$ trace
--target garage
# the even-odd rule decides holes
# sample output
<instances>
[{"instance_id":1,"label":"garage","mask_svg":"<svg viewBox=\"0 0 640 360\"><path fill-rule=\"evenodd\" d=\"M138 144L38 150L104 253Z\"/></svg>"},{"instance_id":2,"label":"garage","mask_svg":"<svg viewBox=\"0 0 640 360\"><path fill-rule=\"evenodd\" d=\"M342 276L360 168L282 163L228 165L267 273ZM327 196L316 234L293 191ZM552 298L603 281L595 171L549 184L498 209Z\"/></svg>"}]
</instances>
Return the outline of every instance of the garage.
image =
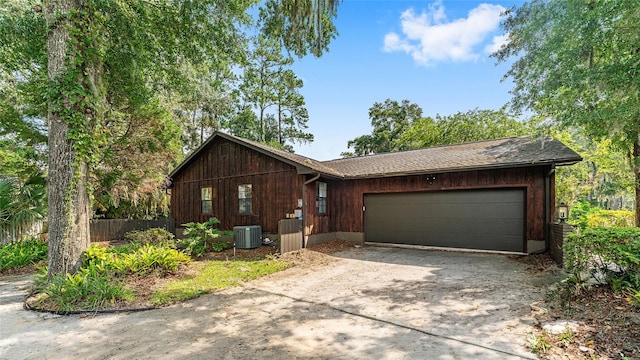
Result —
<instances>
[{"instance_id":1,"label":"garage","mask_svg":"<svg viewBox=\"0 0 640 360\"><path fill-rule=\"evenodd\" d=\"M377 194L364 194L365 241L371 242L489 250L525 252L525 189L519 188L489 189Z\"/></svg>"}]
</instances>

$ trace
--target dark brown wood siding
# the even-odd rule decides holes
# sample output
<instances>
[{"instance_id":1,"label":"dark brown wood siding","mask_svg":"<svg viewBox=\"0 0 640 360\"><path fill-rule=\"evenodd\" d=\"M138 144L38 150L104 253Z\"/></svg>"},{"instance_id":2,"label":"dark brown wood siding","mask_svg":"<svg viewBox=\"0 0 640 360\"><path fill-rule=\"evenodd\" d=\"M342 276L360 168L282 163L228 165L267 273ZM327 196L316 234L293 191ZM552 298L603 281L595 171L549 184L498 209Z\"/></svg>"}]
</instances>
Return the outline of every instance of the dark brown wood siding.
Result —
<instances>
[{"instance_id":1,"label":"dark brown wood siding","mask_svg":"<svg viewBox=\"0 0 640 360\"><path fill-rule=\"evenodd\" d=\"M297 200L302 198L303 176L298 175L295 167L274 158L224 139L219 139L209 144L191 164L174 178L171 193L171 210L177 227L188 222L203 222L214 216L221 220L221 229L231 229L235 226L244 225L262 225L262 232L277 233L278 220L283 219L287 213L293 213L297 205ZM239 215L238 186L243 184L252 184L252 215ZM201 191L203 187L212 187L212 213L204 215L201 211Z\"/></svg>"},{"instance_id":2,"label":"dark brown wood siding","mask_svg":"<svg viewBox=\"0 0 640 360\"><path fill-rule=\"evenodd\" d=\"M306 234L313 234L338 231L349 232L364 232L364 217L362 209L364 204L364 194L371 193L381 193L454 190L489 188L525 188L526 200L526 227L525 234L527 240L541 240L545 238L544 204L545 200L544 179L550 168L546 166L493 170L483 170L452 173L434 174L436 178L432 181L425 175L406 176L339 181L321 180L328 182L328 216L319 215L315 214L315 183L307 185L305 192L306 198L306 203L310 205L305 215ZM553 186L551 192L551 205L554 201ZM552 174L551 183L554 179Z\"/></svg>"}]
</instances>

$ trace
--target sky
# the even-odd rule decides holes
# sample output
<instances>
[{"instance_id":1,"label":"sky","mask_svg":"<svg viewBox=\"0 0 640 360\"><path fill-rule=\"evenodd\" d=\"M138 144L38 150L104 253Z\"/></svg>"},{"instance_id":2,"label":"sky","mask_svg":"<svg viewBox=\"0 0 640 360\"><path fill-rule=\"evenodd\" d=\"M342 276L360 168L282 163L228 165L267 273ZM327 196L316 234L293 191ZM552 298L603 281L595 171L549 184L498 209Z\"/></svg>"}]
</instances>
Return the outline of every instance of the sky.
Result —
<instances>
[{"instance_id":1,"label":"sky","mask_svg":"<svg viewBox=\"0 0 640 360\"><path fill-rule=\"evenodd\" d=\"M499 109L510 100L509 91L513 85L509 80L502 82L503 75L508 71L510 63L498 64L488 55L506 39L500 27L501 12L523 2L502 0L488 1L460 0L395 1L387 0L343 0L338 9L338 16L335 22L339 35L331 42L329 51L319 58L309 56L296 61L292 68L305 83L301 91L305 98L309 114L308 131L315 135L315 140L310 144L294 146L296 153L318 160L340 159L340 153L348 150L347 142L355 137L372 133L368 110L376 101L382 103L388 98L399 102L405 99L422 107L423 116L448 115L475 109Z\"/></svg>"}]
</instances>

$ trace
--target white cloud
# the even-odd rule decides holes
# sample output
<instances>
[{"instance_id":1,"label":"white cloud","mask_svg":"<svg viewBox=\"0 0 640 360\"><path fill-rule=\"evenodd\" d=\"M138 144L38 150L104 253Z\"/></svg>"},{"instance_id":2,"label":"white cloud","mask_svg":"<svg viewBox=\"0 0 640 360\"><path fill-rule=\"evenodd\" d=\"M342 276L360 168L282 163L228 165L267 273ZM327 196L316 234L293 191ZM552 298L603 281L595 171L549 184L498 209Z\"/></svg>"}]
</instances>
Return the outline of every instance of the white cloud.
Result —
<instances>
[{"instance_id":1,"label":"white cloud","mask_svg":"<svg viewBox=\"0 0 640 360\"><path fill-rule=\"evenodd\" d=\"M404 11L400 16L402 35L392 32L385 35L383 50L387 52L401 51L410 54L419 65L432 66L439 62L450 61L458 62L467 61L476 61L480 56L477 48L486 42L486 38L498 29L502 12L506 9L499 5L481 4L469 12L467 17L448 21L442 1L437 1L429 6L428 10L418 14L411 8ZM488 51L494 47L499 46L506 40L506 36L494 36L492 44L484 46L484 51Z\"/></svg>"},{"instance_id":2,"label":"white cloud","mask_svg":"<svg viewBox=\"0 0 640 360\"><path fill-rule=\"evenodd\" d=\"M502 35L498 35L493 37L491 44L487 45L484 50L486 54L491 54L499 50L502 46L508 42L508 35L504 34Z\"/></svg>"}]
</instances>

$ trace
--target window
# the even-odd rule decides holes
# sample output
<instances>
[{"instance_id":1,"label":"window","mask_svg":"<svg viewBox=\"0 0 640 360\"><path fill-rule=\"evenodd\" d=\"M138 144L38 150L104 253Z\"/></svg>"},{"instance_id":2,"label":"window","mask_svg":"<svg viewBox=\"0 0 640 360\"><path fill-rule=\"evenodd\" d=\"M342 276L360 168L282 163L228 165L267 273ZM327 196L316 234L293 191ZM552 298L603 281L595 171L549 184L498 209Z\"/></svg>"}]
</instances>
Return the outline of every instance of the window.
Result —
<instances>
[{"instance_id":1,"label":"window","mask_svg":"<svg viewBox=\"0 0 640 360\"><path fill-rule=\"evenodd\" d=\"M316 214L327 214L327 184L323 182L317 182L316 191Z\"/></svg>"},{"instance_id":2,"label":"window","mask_svg":"<svg viewBox=\"0 0 640 360\"><path fill-rule=\"evenodd\" d=\"M201 213L205 214L209 214L212 213L212 188L210 187L205 187L201 188Z\"/></svg>"},{"instance_id":3,"label":"window","mask_svg":"<svg viewBox=\"0 0 640 360\"><path fill-rule=\"evenodd\" d=\"M252 214L252 184L244 184L238 186L238 192L239 214Z\"/></svg>"},{"instance_id":4,"label":"window","mask_svg":"<svg viewBox=\"0 0 640 360\"><path fill-rule=\"evenodd\" d=\"M219 154L221 157L225 157L228 155L229 149L228 150L229 146L228 144L221 144L219 148Z\"/></svg>"}]
</instances>

